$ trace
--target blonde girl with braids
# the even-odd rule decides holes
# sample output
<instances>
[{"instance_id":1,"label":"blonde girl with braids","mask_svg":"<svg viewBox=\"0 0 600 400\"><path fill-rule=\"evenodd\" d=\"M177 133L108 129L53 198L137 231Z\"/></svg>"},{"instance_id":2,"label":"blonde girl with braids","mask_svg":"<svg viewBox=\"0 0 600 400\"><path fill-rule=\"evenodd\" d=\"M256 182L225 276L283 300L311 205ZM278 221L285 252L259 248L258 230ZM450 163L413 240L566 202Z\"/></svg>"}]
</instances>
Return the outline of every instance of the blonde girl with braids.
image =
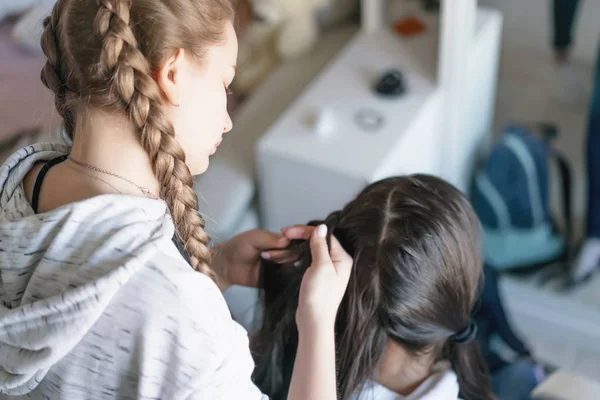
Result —
<instances>
[{"instance_id":1,"label":"blonde girl with braids","mask_svg":"<svg viewBox=\"0 0 600 400\"><path fill-rule=\"evenodd\" d=\"M227 90L235 75L237 52L233 6L228 0L58 0L51 15L45 20L42 47L48 59L41 73L42 82L55 94L56 111L62 116L67 144L39 144L19 150L0 169L0 392L8 398L57 399L264 399L251 380L253 366L246 333L231 318L220 291L233 284L257 286L260 256L287 262L294 256L285 250L291 241L310 234L314 261L305 275L296 316L300 338L289 399L336 399L334 325L336 312L348 283L352 260L335 239L328 246L325 228L294 227L285 236L259 230L249 231L210 249L191 176L203 173L232 123L226 110Z\"/></svg>"}]
</instances>

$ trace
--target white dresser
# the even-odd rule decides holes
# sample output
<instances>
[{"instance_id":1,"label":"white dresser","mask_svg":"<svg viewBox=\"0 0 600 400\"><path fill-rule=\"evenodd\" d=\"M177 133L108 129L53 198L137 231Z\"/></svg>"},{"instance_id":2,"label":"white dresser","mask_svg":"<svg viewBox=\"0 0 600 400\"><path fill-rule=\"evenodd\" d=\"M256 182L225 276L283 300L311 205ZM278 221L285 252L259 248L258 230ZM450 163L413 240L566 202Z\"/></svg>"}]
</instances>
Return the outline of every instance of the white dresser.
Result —
<instances>
[{"instance_id":1,"label":"white dresser","mask_svg":"<svg viewBox=\"0 0 600 400\"><path fill-rule=\"evenodd\" d=\"M479 9L476 14L473 40L469 42L468 58L459 63L465 69L460 73L471 78L461 91L456 89L456 84L466 79L442 78L443 41L438 41L440 26L436 15L422 15L428 26L426 34L411 38L402 38L389 29L361 30L260 139L256 148L261 223L266 229L277 230L288 225L323 218L349 201L367 184L389 176L414 173L429 173L443 177L465 190L480 146L491 135L502 16L494 10ZM399 98L381 98L373 92L373 85L381 73L391 68L399 69L405 75L407 93ZM456 111L454 101L461 103L467 110L456 135L453 120L446 117ZM326 118L326 132L320 132L319 116L325 111Z\"/></svg>"}]
</instances>

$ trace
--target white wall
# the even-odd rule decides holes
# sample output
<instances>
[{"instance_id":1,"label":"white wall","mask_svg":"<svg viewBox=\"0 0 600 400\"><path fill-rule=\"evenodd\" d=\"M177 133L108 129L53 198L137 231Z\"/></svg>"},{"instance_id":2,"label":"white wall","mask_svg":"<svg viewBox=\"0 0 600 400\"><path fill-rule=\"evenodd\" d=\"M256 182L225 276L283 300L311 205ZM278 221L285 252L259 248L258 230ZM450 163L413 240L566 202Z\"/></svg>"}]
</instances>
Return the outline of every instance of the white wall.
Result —
<instances>
[{"instance_id":1,"label":"white wall","mask_svg":"<svg viewBox=\"0 0 600 400\"><path fill-rule=\"evenodd\" d=\"M461 34L452 32L461 21L460 16L456 16L456 21L442 21L442 36L442 44L440 48L439 67L439 88L443 97L440 133L438 137L443 147L441 151L442 176L464 191L468 189L480 149L492 139L497 86L502 26L502 14L496 10L480 7L476 13L472 31L467 30ZM465 23L471 23L468 17ZM458 44L452 41L465 43Z\"/></svg>"},{"instance_id":2,"label":"white wall","mask_svg":"<svg viewBox=\"0 0 600 400\"><path fill-rule=\"evenodd\" d=\"M502 25L502 14L494 10L480 8L476 25L475 36L467 66L468 70L466 82L467 86L466 91L468 95L464 137L464 145L460 149L461 153L458 159L458 168L465 172L457 183L459 187L465 189L469 185L473 169L480 154L480 150L487 147L491 141L493 135L495 106L496 102Z\"/></svg>"}]
</instances>

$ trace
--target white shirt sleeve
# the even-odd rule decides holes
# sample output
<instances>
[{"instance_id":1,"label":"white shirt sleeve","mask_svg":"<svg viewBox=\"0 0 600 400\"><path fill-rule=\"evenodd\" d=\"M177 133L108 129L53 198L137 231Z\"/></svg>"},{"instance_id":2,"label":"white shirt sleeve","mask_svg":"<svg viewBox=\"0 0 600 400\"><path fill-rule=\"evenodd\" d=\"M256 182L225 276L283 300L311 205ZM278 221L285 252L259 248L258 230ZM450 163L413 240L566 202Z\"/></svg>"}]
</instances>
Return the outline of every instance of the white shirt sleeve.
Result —
<instances>
[{"instance_id":1,"label":"white shirt sleeve","mask_svg":"<svg viewBox=\"0 0 600 400\"><path fill-rule=\"evenodd\" d=\"M186 361L191 364L191 368L187 368L191 381L191 395L186 399L193 400L203 400L207 399L224 400L269 400L254 384L251 378L254 367L254 362L250 352L248 336L246 330L233 320L221 293L215 284L207 277L203 275L198 279L194 279L181 288L185 292L192 309L197 305L197 310L192 311L190 320L184 323L186 332L182 332L181 339L186 347L193 349Z\"/></svg>"}]
</instances>

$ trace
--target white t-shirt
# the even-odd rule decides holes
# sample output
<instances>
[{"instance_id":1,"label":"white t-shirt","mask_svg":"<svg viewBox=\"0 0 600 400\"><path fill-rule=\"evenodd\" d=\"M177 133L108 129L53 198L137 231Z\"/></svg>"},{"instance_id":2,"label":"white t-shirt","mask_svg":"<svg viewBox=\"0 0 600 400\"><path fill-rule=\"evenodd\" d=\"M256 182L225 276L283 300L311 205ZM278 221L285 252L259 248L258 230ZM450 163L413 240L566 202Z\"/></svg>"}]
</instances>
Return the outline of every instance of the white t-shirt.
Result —
<instances>
[{"instance_id":1,"label":"white t-shirt","mask_svg":"<svg viewBox=\"0 0 600 400\"><path fill-rule=\"evenodd\" d=\"M348 400L457 400L459 395L459 387L456 374L450 368L441 368L435 372L417 388L414 392L407 396L400 395L373 381L368 382L360 393L352 397Z\"/></svg>"}]
</instances>

